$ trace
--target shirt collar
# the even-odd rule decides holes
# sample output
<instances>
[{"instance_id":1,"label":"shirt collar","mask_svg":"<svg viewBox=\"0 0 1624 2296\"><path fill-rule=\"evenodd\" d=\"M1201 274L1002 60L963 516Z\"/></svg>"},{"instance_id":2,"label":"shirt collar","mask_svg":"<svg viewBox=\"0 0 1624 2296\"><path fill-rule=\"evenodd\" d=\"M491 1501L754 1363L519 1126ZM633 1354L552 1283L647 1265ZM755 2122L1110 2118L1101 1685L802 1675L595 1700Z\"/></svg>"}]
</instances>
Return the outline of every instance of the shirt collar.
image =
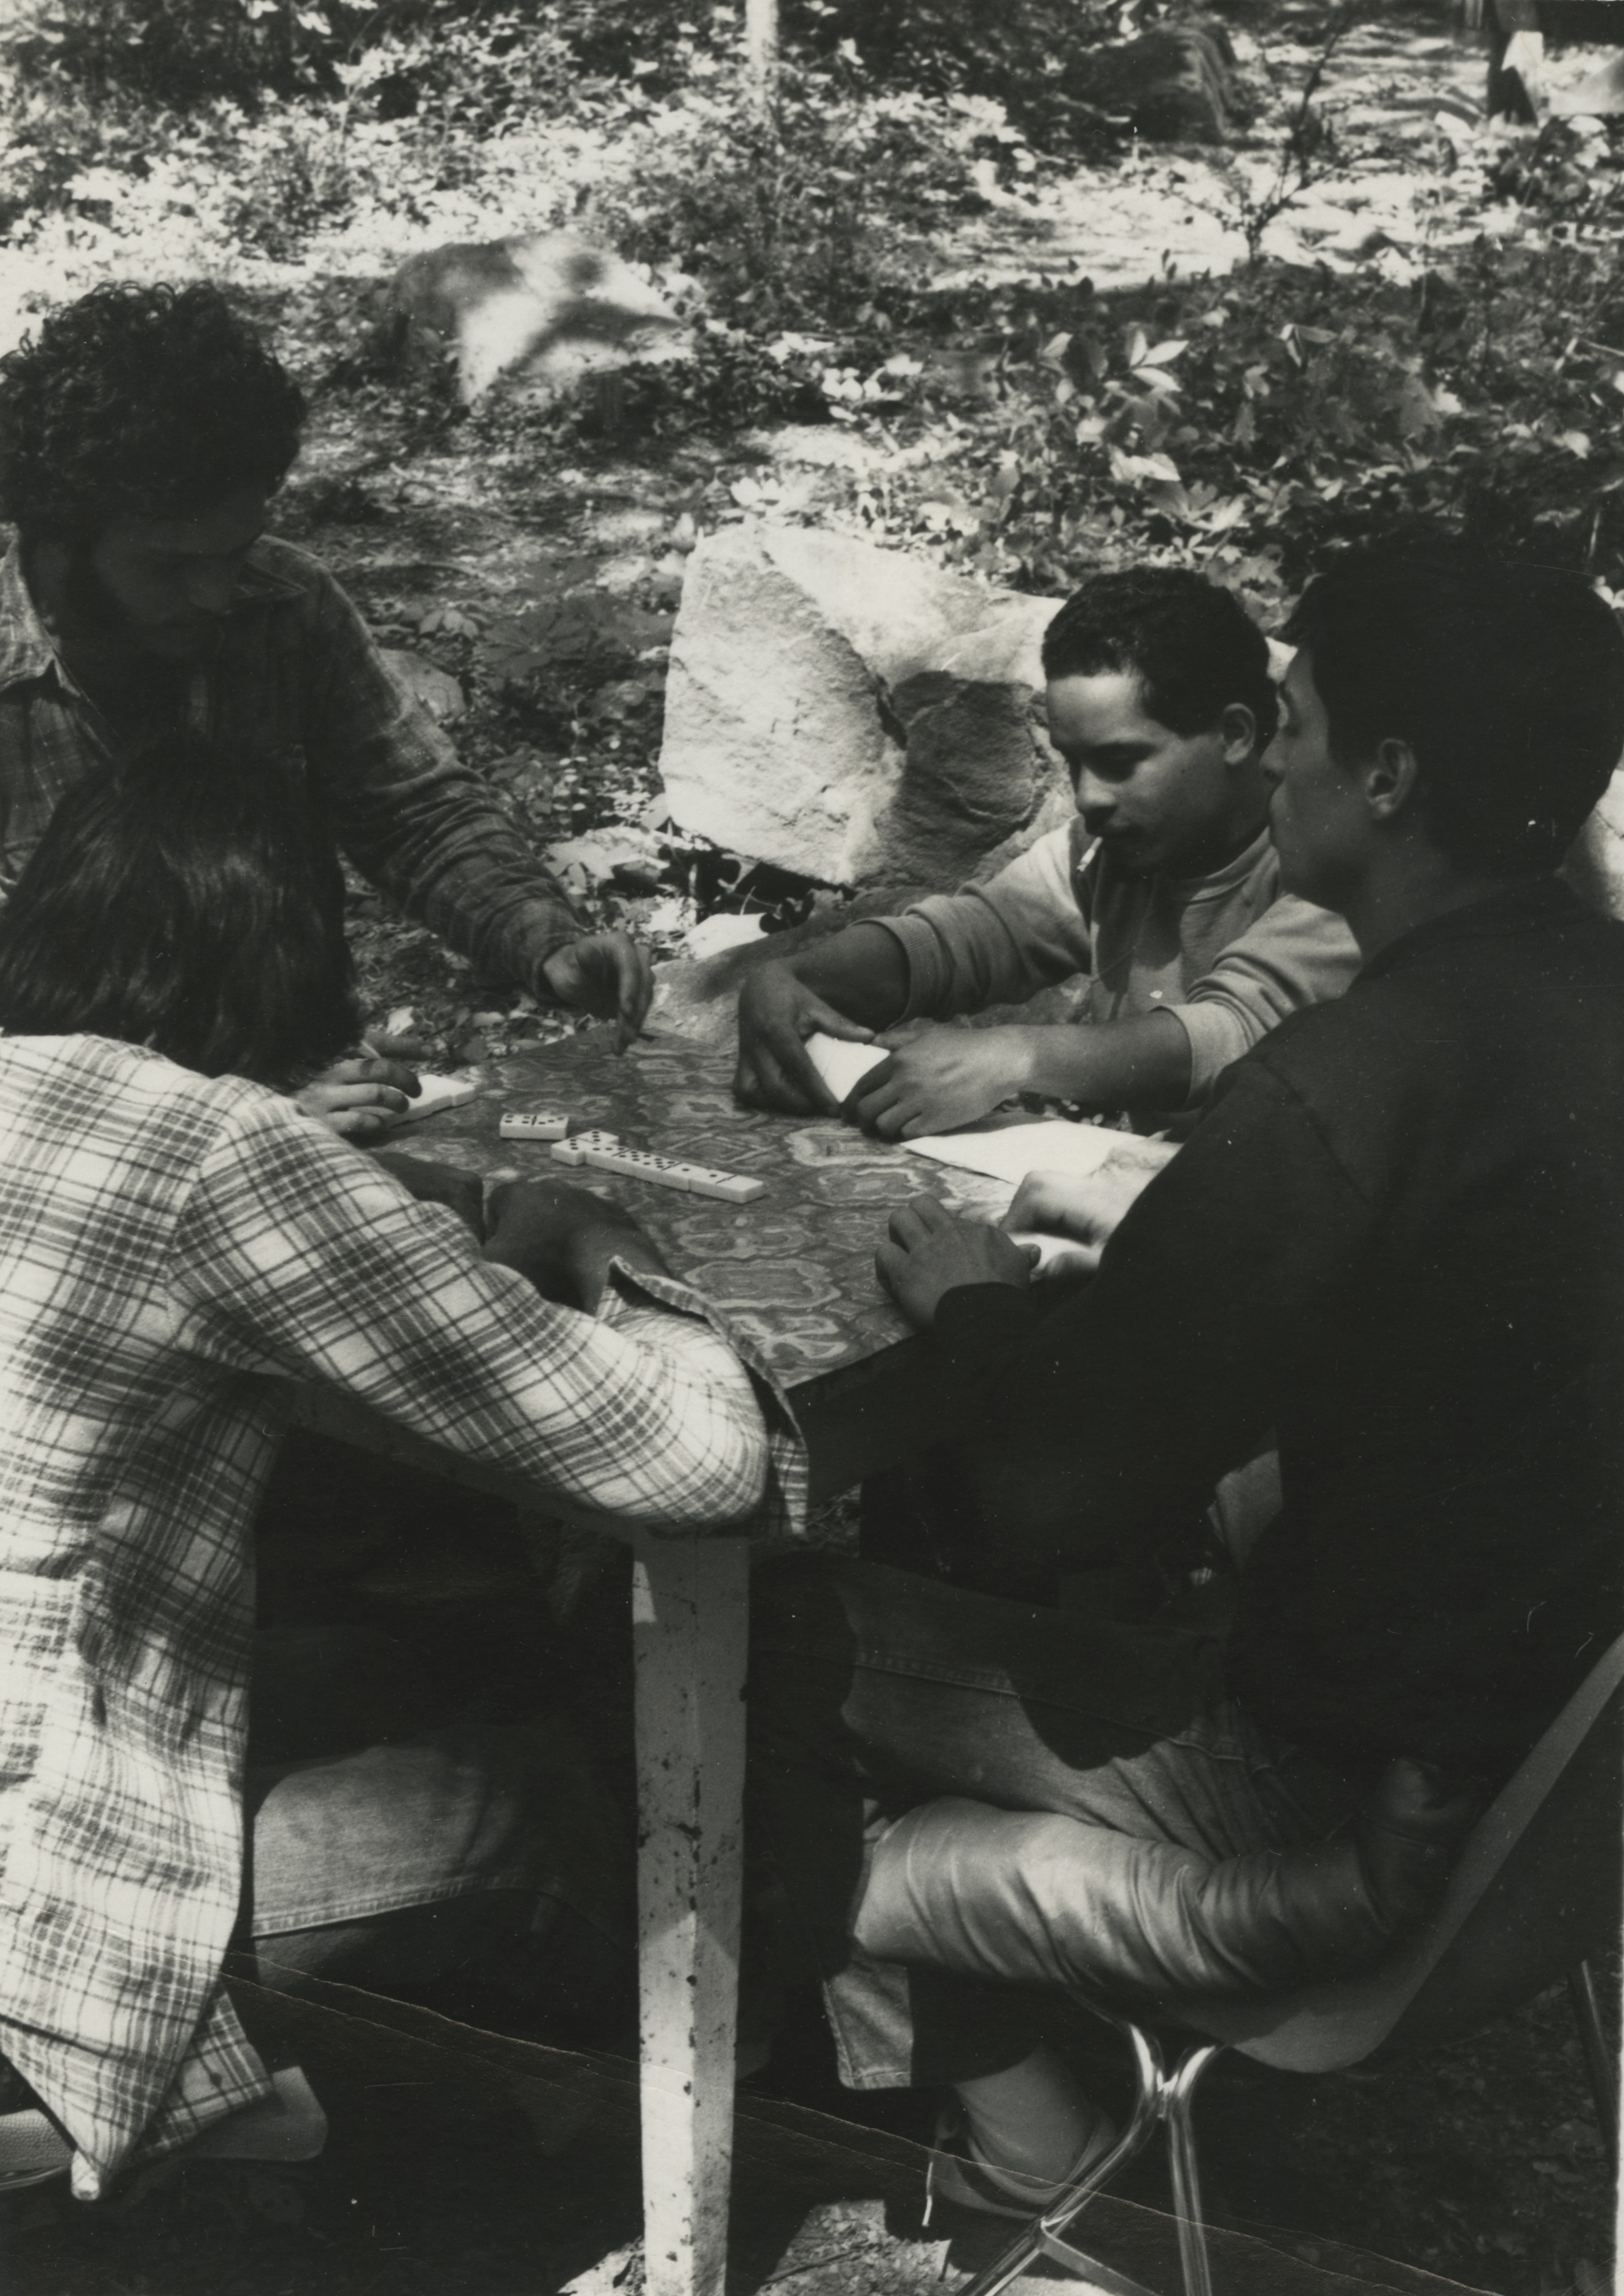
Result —
<instances>
[{"instance_id":1,"label":"shirt collar","mask_svg":"<svg viewBox=\"0 0 1624 2296\"><path fill-rule=\"evenodd\" d=\"M16 684L45 676L53 668L65 679L65 672L53 643L39 614L24 575L21 541L14 538L0 564L0 692ZM275 546L263 538L252 546L228 611L233 614L272 602L301 596L299 585L271 563Z\"/></svg>"},{"instance_id":2,"label":"shirt collar","mask_svg":"<svg viewBox=\"0 0 1624 2296\"><path fill-rule=\"evenodd\" d=\"M23 574L21 541L14 538L0 566L0 691L16 683L42 676L57 663L56 652L39 616Z\"/></svg>"},{"instance_id":3,"label":"shirt collar","mask_svg":"<svg viewBox=\"0 0 1624 2296\"><path fill-rule=\"evenodd\" d=\"M1229 861L1215 870L1192 877L1177 878L1169 875L1163 880L1174 895L1187 902L1221 897L1246 881L1267 856L1270 849L1270 832L1266 822L1252 840Z\"/></svg>"}]
</instances>

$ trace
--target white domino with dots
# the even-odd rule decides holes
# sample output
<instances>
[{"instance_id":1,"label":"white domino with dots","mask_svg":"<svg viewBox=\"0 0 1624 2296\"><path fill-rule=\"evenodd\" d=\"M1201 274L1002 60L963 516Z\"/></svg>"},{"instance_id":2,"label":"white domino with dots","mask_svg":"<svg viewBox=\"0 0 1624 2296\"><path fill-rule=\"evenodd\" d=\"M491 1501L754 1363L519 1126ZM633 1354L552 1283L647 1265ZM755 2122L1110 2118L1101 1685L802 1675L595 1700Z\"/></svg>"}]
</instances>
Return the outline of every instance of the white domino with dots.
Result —
<instances>
[{"instance_id":1,"label":"white domino with dots","mask_svg":"<svg viewBox=\"0 0 1624 2296\"><path fill-rule=\"evenodd\" d=\"M587 1146L595 1145L619 1149L619 1144L617 1136L603 1131L587 1129L552 1142L550 1152L554 1160L570 1168L579 1168L586 1163Z\"/></svg>"},{"instance_id":2,"label":"white domino with dots","mask_svg":"<svg viewBox=\"0 0 1624 2296\"><path fill-rule=\"evenodd\" d=\"M735 1203L751 1202L765 1193L765 1182L748 1176L684 1162L650 1152L627 1148L611 1135L587 1133L553 1144L553 1158L569 1166L593 1168L685 1193Z\"/></svg>"},{"instance_id":3,"label":"white domino with dots","mask_svg":"<svg viewBox=\"0 0 1624 2296\"><path fill-rule=\"evenodd\" d=\"M499 1120L498 1134L501 1138L552 1144L563 1141L569 1136L572 1120L569 1116L553 1111L536 1111L504 1113Z\"/></svg>"}]
</instances>

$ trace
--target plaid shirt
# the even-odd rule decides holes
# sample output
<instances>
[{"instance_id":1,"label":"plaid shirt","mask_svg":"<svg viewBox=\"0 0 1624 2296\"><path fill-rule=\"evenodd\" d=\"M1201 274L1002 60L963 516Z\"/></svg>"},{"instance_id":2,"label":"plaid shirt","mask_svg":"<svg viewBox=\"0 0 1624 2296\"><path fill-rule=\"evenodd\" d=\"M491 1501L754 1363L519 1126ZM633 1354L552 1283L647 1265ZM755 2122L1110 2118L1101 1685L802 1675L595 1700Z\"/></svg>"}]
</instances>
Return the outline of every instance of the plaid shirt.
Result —
<instances>
[{"instance_id":1,"label":"plaid shirt","mask_svg":"<svg viewBox=\"0 0 1624 2296\"><path fill-rule=\"evenodd\" d=\"M545 996L539 964L585 931L480 778L463 765L426 712L395 683L352 603L317 560L287 544L263 538L253 546L213 658L192 672L184 712L197 731L301 759L329 806L346 854L367 878L466 956L488 978L518 981ZM114 732L71 679L36 610L15 544L0 564L0 895L9 891L63 793L115 743Z\"/></svg>"},{"instance_id":2,"label":"plaid shirt","mask_svg":"<svg viewBox=\"0 0 1624 2296\"><path fill-rule=\"evenodd\" d=\"M436 1443L630 1523L702 1528L751 1517L771 1477L768 1442L749 1377L683 1285L620 1273L597 1320L547 1303L514 1271L487 1263L453 1213L413 1201L386 1172L270 1091L234 1078L209 1081L131 1046L83 1036L0 1040L0 2047L72 2136L76 2191L94 2198L132 2153L160 2154L269 2089L219 1980L242 1889L246 1699L253 1611L251 1529L295 1381L330 1382Z\"/></svg>"}]
</instances>

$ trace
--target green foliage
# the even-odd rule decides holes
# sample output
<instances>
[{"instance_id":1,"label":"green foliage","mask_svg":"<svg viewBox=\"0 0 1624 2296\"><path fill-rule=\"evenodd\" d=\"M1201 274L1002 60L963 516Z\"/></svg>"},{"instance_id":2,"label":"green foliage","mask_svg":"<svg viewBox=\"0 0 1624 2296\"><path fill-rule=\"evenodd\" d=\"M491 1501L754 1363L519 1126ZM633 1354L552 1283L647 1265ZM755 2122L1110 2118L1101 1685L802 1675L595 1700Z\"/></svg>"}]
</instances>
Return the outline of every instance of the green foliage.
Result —
<instances>
[{"instance_id":1,"label":"green foliage","mask_svg":"<svg viewBox=\"0 0 1624 2296\"><path fill-rule=\"evenodd\" d=\"M1624 590L1624 268L1614 248L1520 253L1480 241L1452 280L1433 273L1409 285L1261 266L1223 282L1099 303L1079 290L997 299L982 316L1002 333L1005 397L985 508L960 519L926 504L917 523L947 559L1039 590L1064 588L1101 559L1144 554L1203 566L1272 607L1302 581L1328 545L1419 517L1440 520L1499 545L1584 569Z\"/></svg>"},{"instance_id":2,"label":"green foliage","mask_svg":"<svg viewBox=\"0 0 1624 2296\"><path fill-rule=\"evenodd\" d=\"M966 195L974 126L917 94L876 94L847 57L813 64L790 55L783 64L775 116L769 126L753 113L739 66L737 31L727 12L718 11L705 28L679 35L660 72L634 66L634 85L647 79L650 92L598 99L620 123L614 177L600 193L600 212L619 246L633 257L701 278L718 309L759 326L847 324L873 302L915 235ZM664 95L652 84L677 72Z\"/></svg>"},{"instance_id":3,"label":"green foliage","mask_svg":"<svg viewBox=\"0 0 1624 2296\"><path fill-rule=\"evenodd\" d=\"M371 11L371 0L20 0L4 33L4 54L15 70L37 81L58 74L101 96L118 86L182 104L219 93L253 102L263 92L334 86L331 61L355 38Z\"/></svg>"},{"instance_id":4,"label":"green foliage","mask_svg":"<svg viewBox=\"0 0 1624 2296\"><path fill-rule=\"evenodd\" d=\"M1037 144L1051 150L1097 139L1100 122L1073 78L1073 65L1090 46L1165 12L1155 5L1125 10L1119 0L1002 0L995 8L975 0L812 0L804 9L808 36L820 46L850 41L879 80L939 93L964 93L988 97L1005 107L1012 121Z\"/></svg>"}]
</instances>

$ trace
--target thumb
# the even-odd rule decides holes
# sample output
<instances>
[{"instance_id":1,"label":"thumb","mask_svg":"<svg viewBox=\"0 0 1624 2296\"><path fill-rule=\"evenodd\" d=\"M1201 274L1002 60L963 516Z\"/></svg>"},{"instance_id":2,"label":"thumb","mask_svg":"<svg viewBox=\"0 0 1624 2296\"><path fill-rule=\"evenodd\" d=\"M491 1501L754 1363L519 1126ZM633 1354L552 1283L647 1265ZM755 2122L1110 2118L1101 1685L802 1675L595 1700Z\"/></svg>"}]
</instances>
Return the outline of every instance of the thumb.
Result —
<instances>
[{"instance_id":1,"label":"thumb","mask_svg":"<svg viewBox=\"0 0 1624 2296\"><path fill-rule=\"evenodd\" d=\"M820 1031L842 1042L868 1043L874 1040L874 1030L852 1021L821 1000L813 998L804 1009L804 1018Z\"/></svg>"}]
</instances>

